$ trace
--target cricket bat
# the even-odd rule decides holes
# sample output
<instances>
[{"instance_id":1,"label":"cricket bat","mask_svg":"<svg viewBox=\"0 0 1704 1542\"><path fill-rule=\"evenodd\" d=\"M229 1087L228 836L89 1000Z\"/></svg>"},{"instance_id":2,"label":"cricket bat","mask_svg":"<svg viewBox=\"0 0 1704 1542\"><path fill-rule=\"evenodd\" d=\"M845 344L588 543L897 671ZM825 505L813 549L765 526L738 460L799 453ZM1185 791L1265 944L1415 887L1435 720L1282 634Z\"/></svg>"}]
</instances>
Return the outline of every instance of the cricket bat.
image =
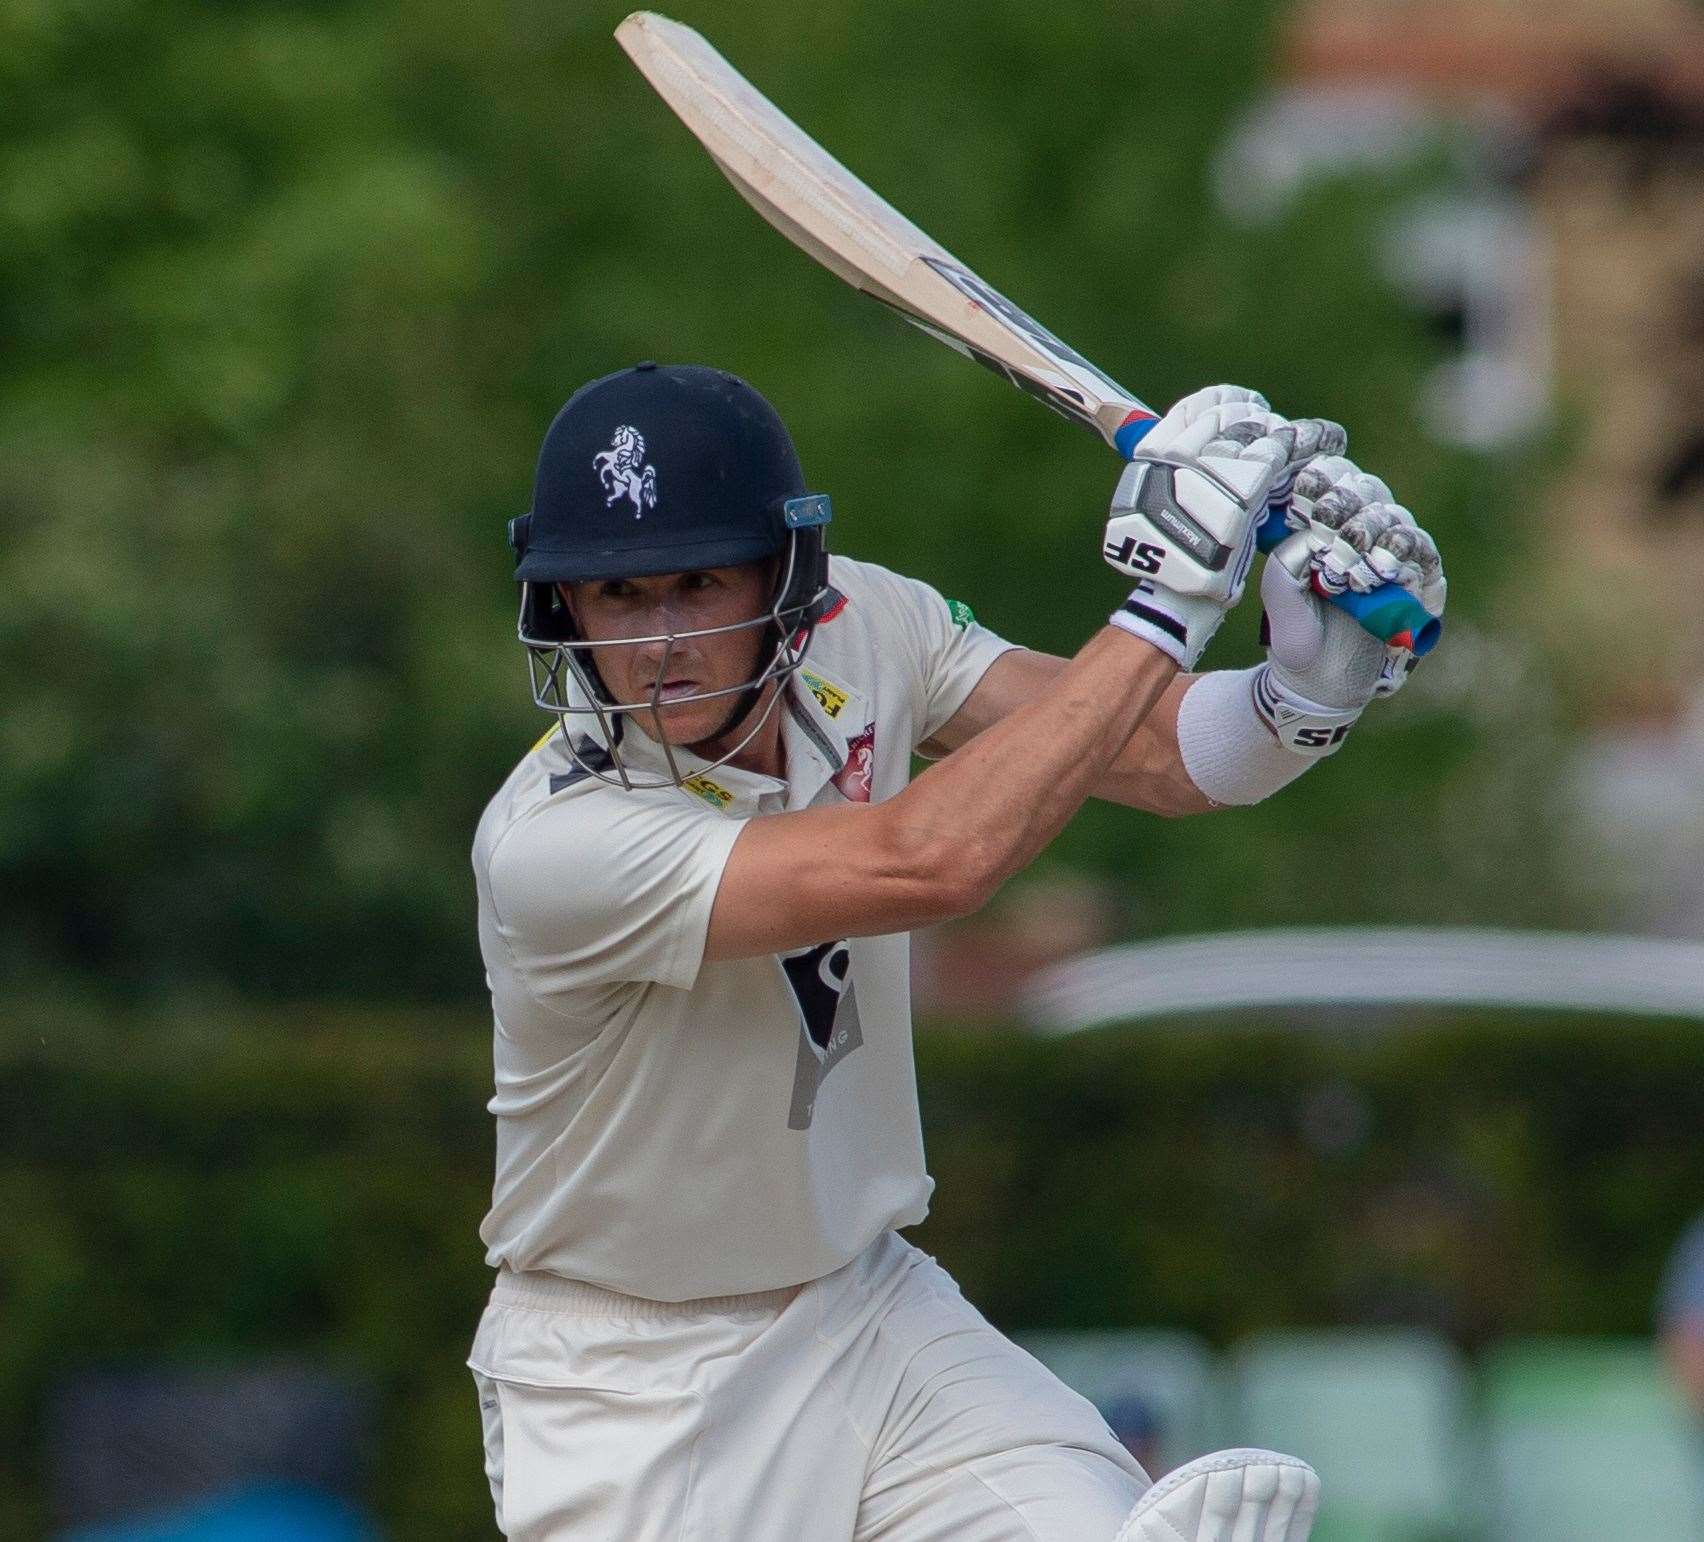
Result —
<instances>
[{"instance_id":1,"label":"cricket bat","mask_svg":"<svg viewBox=\"0 0 1704 1542\"><path fill-rule=\"evenodd\" d=\"M615 37L653 88L696 137L741 196L784 236L853 287L881 301L916 326L1099 436L1127 460L1160 415L975 274L843 166L756 89L695 30L655 12L632 13L617 27ZM1424 653L1438 639L1439 624L1409 592L1389 583L1369 593L1329 596L1381 639ZM1283 535L1268 522L1261 535L1262 550L1278 545Z\"/></svg>"}]
</instances>

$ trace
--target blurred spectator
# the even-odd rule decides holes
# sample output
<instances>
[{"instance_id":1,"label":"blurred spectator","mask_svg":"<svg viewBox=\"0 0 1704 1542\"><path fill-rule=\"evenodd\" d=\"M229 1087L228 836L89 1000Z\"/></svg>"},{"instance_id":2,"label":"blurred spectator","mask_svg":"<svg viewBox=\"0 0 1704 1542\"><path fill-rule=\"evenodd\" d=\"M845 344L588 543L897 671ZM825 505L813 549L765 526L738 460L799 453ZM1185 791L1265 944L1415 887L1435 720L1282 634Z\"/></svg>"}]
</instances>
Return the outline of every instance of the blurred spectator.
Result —
<instances>
[{"instance_id":1,"label":"blurred spectator","mask_svg":"<svg viewBox=\"0 0 1704 1542\"><path fill-rule=\"evenodd\" d=\"M1622 926L1663 935L1704 937L1704 690L1679 698L1652 684L1647 700L1624 696L1624 715L1581 740L1565 775L1576 820L1572 833L1578 862Z\"/></svg>"},{"instance_id":2,"label":"blurred spectator","mask_svg":"<svg viewBox=\"0 0 1704 1542\"><path fill-rule=\"evenodd\" d=\"M1158 1418L1152 1406L1140 1396L1124 1396L1108 1402L1101 1411L1114 1435L1150 1476L1156 1479L1163 1474L1165 1468L1160 1456L1161 1432Z\"/></svg>"},{"instance_id":3,"label":"blurred spectator","mask_svg":"<svg viewBox=\"0 0 1704 1542\"><path fill-rule=\"evenodd\" d=\"M63 1533L58 1542L372 1542L373 1533L345 1502L296 1485L265 1484L140 1520Z\"/></svg>"},{"instance_id":4,"label":"blurred spectator","mask_svg":"<svg viewBox=\"0 0 1704 1542\"><path fill-rule=\"evenodd\" d=\"M68 1542L195 1542L263 1536L279 1542L353 1542L367 1534L352 1508L359 1487L369 1410L364 1392L308 1366L275 1365L224 1370L135 1369L86 1375L69 1381L49 1409L48 1439L56 1508Z\"/></svg>"},{"instance_id":5,"label":"blurred spectator","mask_svg":"<svg viewBox=\"0 0 1704 1542\"><path fill-rule=\"evenodd\" d=\"M1704 1213L1700 1214L1682 1235L1670 1257L1661 1286L1658 1305L1658 1327L1667 1358L1687 1400L1700 1419L1704 1421Z\"/></svg>"}]
</instances>

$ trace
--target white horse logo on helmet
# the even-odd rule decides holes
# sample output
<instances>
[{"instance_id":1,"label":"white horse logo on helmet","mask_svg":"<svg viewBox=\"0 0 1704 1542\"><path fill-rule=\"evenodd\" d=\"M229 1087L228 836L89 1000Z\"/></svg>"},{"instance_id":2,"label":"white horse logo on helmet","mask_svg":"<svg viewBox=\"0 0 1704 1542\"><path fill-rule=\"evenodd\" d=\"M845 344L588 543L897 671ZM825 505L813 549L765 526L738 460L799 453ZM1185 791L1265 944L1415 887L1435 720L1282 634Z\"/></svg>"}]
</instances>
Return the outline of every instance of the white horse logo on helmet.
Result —
<instances>
[{"instance_id":1,"label":"white horse logo on helmet","mask_svg":"<svg viewBox=\"0 0 1704 1542\"><path fill-rule=\"evenodd\" d=\"M611 448L594 455L594 464L602 484L608 493L605 505L613 505L624 495L633 501L636 519L657 503L656 476L654 467L644 463L645 440L638 430L629 424L615 428Z\"/></svg>"}]
</instances>

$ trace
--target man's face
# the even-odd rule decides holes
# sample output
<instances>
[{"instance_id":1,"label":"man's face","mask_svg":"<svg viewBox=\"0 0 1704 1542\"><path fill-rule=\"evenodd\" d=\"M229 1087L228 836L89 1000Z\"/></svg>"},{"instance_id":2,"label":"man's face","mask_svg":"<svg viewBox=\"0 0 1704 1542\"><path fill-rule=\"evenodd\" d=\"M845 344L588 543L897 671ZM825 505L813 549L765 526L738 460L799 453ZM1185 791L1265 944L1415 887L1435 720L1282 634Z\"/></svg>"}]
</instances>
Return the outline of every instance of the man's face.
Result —
<instances>
[{"instance_id":1,"label":"man's face","mask_svg":"<svg viewBox=\"0 0 1704 1542\"><path fill-rule=\"evenodd\" d=\"M671 647L662 641L596 648L591 654L609 694L620 704L649 703L661 676L658 713L632 713L636 723L649 737L684 745L698 744L723 728L739 699L738 692L670 707L672 699L742 686L759 672L759 657L769 640L764 625L748 625L736 630L676 641ZM685 633L753 621L769 611L773 563L759 563L639 578L577 582L559 586L582 636L590 642Z\"/></svg>"}]
</instances>

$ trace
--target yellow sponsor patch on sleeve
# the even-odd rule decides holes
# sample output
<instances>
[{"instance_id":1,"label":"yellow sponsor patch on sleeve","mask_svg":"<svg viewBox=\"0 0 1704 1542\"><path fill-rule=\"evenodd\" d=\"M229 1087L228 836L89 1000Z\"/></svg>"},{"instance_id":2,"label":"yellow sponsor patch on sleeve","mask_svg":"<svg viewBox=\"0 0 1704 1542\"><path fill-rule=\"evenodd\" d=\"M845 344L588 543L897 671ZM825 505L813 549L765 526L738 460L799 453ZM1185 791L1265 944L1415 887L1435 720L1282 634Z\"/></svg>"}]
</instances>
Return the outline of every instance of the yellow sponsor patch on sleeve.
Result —
<instances>
[{"instance_id":1,"label":"yellow sponsor patch on sleeve","mask_svg":"<svg viewBox=\"0 0 1704 1542\"><path fill-rule=\"evenodd\" d=\"M849 698L847 692L811 671L801 668L799 672L807 687L827 716L835 719L844 708Z\"/></svg>"}]
</instances>

